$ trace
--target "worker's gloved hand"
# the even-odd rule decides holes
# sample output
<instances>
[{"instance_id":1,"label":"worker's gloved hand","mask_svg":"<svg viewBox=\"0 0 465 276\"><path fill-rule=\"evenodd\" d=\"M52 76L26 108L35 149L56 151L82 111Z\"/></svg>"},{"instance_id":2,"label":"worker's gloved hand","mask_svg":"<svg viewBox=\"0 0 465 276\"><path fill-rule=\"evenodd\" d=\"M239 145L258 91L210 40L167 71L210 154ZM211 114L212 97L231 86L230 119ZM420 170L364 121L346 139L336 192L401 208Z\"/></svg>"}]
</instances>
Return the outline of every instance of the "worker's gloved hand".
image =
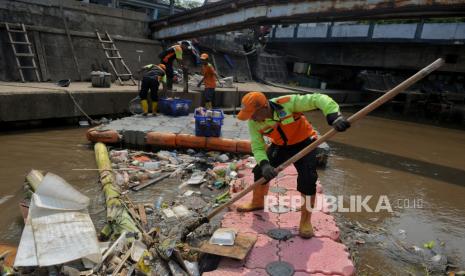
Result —
<instances>
[{"instance_id":1,"label":"worker's gloved hand","mask_svg":"<svg viewBox=\"0 0 465 276\"><path fill-rule=\"evenodd\" d=\"M351 125L349 121L343 117L341 113L337 112L333 113L331 113L327 115L327 121L329 125L333 126L334 129L340 132L342 132L349 128Z\"/></svg>"},{"instance_id":2,"label":"worker's gloved hand","mask_svg":"<svg viewBox=\"0 0 465 276\"><path fill-rule=\"evenodd\" d=\"M277 172L276 174L275 169L273 166L271 166L268 160L264 160L260 162L260 166L262 174L262 175L265 179L269 181L270 180L277 176Z\"/></svg>"}]
</instances>

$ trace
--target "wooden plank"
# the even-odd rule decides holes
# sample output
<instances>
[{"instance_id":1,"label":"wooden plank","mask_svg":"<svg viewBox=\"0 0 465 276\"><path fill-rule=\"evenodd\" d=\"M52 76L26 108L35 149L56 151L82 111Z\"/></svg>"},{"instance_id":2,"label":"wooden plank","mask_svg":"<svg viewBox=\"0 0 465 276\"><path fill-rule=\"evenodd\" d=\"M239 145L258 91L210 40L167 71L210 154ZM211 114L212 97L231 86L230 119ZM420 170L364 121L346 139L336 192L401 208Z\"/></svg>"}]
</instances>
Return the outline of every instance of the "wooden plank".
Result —
<instances>
[{"instance_id":1,"label":"wooden plank","mask_svg":"<svg viewBox=\"0 0 465 276\"><path fill-rule=\"evenodd\" d=\"M69 30L68 25L64 12L62 0L59 0L59 4L61 15L64 25L68 41L69 45L70 45L71 51L77 72L79 80L82 81L82 78L80 69L78 61L72 40L71 35Z\"/></svg>"},{"instance_id":2,"label":"wooden plank","mask_svg":"<svg viewBox=\"0 0 465 276\"><path fill-rule=\"evenodd\" d=\"M172 173L167 173L165 174L160 176L146 183L141 184L132 188L132 190L137 191L138 191L146 187L156 183L168 177Z\"/></svg>"},{"instance_id":3,"label":"wooden plank","mask_svg":"<svg viewBox=\"0 0 465 276\"><path fill-rule=\"evenodd\" d=\"M118 275L121 276L127 276L128 274L128 269L125 268L124 267Z\"/></svg>"},{"instance_id":4,"label":"wooden plank","mask_svg":"<svg viewBox=\"0 0 465 276\"><path fill-rule=\"evenodd\" d=\"M128 250L125 254L121 261L115 269L112 274L112 276L114 276L118 275L118 273L126 262L130 256L131 254L131 250Z\"/></svg>"},{"instance_id":5,"label":"wooden plank","mask_svg":"<svg viewBox=\"0 0 465 276\"><path fill-rule=\"evenodd\" d=\"M144 204L138 204L138 210L141 222L144 229L144 231L146 231L147 225L147 218L145 210Z\"/></svg>"},{"instance_id":6,"label":"wooden plank","mask_svg":"<svg viewBox=\"0 0 465 276\"><path fill-rule=\"evenodd\" d=\"M45 56L45 51L41 42L40 32L36 31L33 31L33 39L35 47L35 52L36 52L39 63L39 68L42 76L42 80L46 81L47 80L49 79L48 73Z\"/></svg>"},{"instance_id":7,"label":"wooden plank","mask_svg":"<svg viewBox=\"0 0 465 276\"><path fill-rule=\"evenodd\" d=\"M243 260L251 249L257 240L257 236L252 234L238 233L235 240L235 244L232 246L224 246L211 244L206 240L199 249L200 252L212 254L222 256L229 257L234 259Z\"/></svg>"},{"instance_id":8,"label":"wooden plank","mask_svg":"<svg viewBox=\"0 0 465 276\"><path fill-rule=\"evenodd\" d=\"M17 251L17 247L10 245L0 243L0 255L3 259L4 257L4 264L7 266L13 266L15 259Z\"/></svg>"}]
</instances>

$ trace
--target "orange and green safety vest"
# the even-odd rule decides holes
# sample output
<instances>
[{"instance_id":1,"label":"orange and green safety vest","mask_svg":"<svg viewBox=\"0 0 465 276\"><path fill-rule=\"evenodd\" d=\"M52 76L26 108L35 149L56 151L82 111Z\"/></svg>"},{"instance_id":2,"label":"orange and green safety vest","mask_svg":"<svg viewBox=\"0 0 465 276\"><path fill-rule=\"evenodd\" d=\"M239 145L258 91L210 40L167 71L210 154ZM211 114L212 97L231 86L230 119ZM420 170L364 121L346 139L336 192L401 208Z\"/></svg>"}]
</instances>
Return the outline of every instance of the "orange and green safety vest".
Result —
<instances>
[{"instance_id":1,"label":"orange and green safety vest","mask_svg":"<svg viewBox=\"0 0 465 276\"><path fill-rule=\"evenodd\" d=\"M305 117L303 113L311 110L320 109L325 116L332 113L339 112L339 106L333 99L326 95L322 94L308 94L304 95L291 95L274 98L269 101L273 109L273 117L266 119L262 122L250 120L248 122L252 151L258 164L263 160L268 160L266 152L266 144L263 136L267 136L273 144L284 146L296 144L310 137L316 137L317 135L311 124Z\"/></svg>"},{"instance_id":2,"label":"orange and green safety vest","mask_svg":"<svg viewBox=\"0 0 465 276\"><path fill-rule=\"evenodd\" d=\"M181 46L177 44L176 44L172 46L165 51L165 55L166 56L162 57L162 62L166 64L173 61L175 57L178 61L181 61L183 58L183 51Z\"/></svg>"}]
</instances>

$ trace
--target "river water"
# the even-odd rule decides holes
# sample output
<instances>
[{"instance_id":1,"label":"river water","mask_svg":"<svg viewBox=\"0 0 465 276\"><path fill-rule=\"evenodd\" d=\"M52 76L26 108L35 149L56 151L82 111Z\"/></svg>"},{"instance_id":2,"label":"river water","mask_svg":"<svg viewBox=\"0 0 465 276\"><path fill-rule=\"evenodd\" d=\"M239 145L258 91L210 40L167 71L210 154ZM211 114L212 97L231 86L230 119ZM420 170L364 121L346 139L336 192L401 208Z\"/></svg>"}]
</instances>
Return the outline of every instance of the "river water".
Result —
<instances>
[{"instance_id":1,"label":"river water","mask_svg":"<svg viewBox=\"0 0 465 276\"><path fill-rule=\"evenodd\" d=\"M341 196L345 207L350 207L350 196L372 196L367 205L375 210L379 198L388 199L393 212L382 210L377 213L368 211L339 213L338 217L365 225L373 225L385 229L387 234L400 239L406 243L422 247L423 243L433 240L442 246L441 250L464 271L465 269L465 131L449 129L414 123L385 119L377 117L368 117L358 123L346 133L335 136L331 141L332 152L326 169L320 171L320 179L328 195ZM85 128L62 128L60 129L43 129L0 134L0 216L2 222L0 226L0 243L18 244L23 224L18 206L22 194L22 186L26 173L33 168L56 173L94 199L99 192L96 168L93 149L85 139ZM409 271L409 264L399 259L381 244L360 245L357 269L367 275L402 275ZM323 117L315 113L309 116L322 133L328 129Z\"/></svg>"}]
</instances>

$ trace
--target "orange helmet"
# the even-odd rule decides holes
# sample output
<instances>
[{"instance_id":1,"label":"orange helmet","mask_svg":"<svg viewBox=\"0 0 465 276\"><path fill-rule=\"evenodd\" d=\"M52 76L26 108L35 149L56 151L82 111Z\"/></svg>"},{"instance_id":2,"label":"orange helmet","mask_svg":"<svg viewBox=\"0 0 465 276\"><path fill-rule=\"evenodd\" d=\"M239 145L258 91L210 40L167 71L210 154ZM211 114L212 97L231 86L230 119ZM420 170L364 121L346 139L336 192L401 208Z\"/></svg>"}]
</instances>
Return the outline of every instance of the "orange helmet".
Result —
<instances>
[{"instance_id":1,"label":"orange helmet","mask_svg":"<svg viewBox=\"0 0 465 276\"><path fill-rule=\"evenodd\" d=\"M166 71L166 66L163 64L158 64L158 68L159 67L164 71Z\"/></svg>"},{"instance_id":2,"label":"orange helmet","mask_svg":"<svg viewBox=\"0 0 465 276\"><path fill-rule=\"evenodd\" d=\"M201 60L208 60L209 56L207 53L202 53L200 57Z\"/></svg>"},{"instance_id":3,"label":"orange helmet","mask_svg":"<svg viewBox=\"0 0 465 276\"><path fill-rule=\"evenodd\" d=\"M268 102L268 101L265 95L261 92L254 91L246 94L242 99L242 107L241 111L237 114L237 119L242 120L249 120L252 116L256 110L262 107L267 106Z\"/></svg>"}]
</instances>

